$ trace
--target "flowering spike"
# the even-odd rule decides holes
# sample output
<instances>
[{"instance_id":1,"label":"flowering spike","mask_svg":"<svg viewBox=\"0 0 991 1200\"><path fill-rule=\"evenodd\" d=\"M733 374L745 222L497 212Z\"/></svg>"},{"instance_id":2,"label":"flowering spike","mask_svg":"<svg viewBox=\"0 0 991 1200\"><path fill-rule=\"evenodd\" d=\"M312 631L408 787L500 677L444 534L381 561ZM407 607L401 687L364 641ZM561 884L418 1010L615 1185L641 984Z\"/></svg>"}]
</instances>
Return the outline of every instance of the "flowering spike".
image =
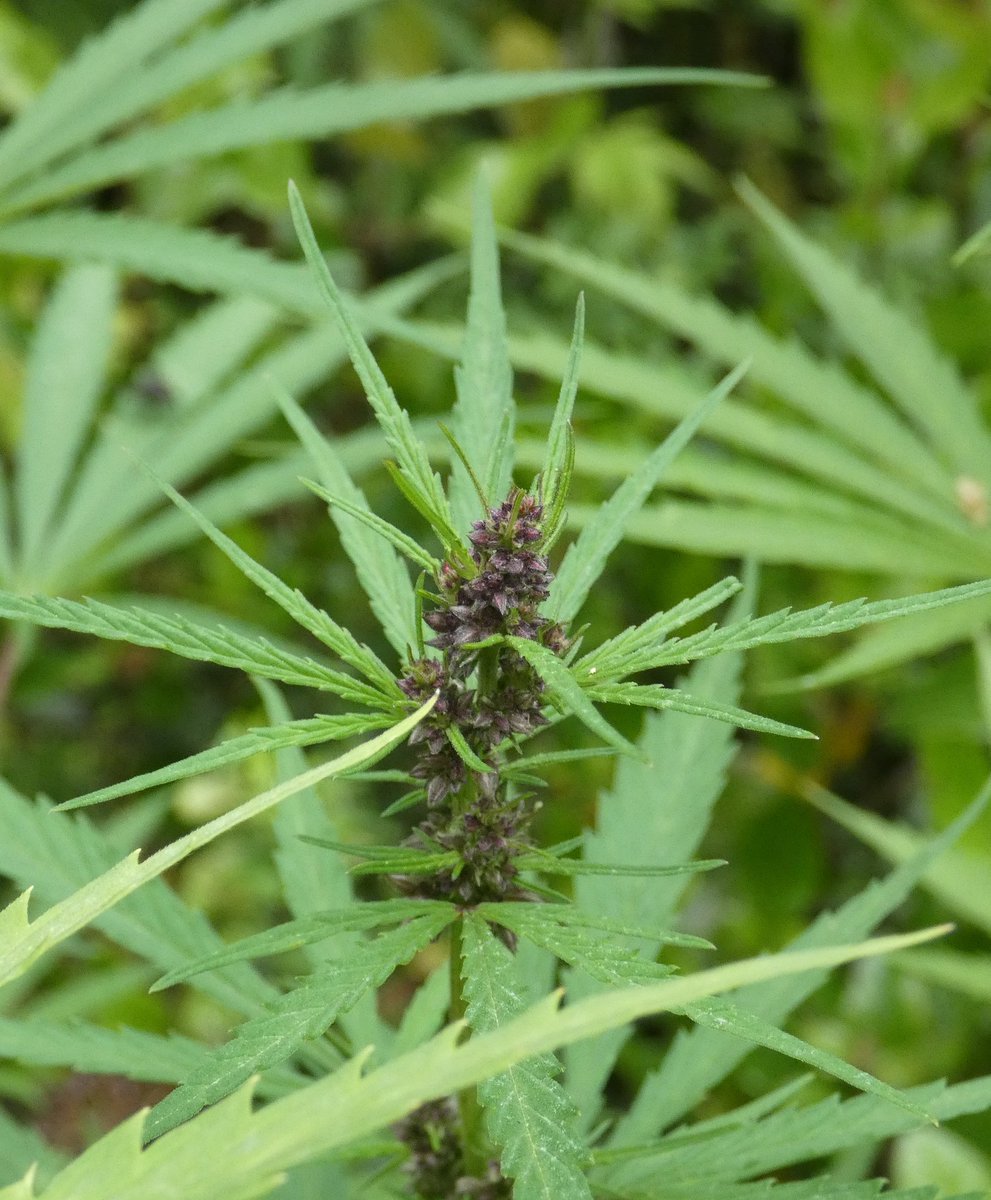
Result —
<instances>
[{"instance_id":1,"label":"flowering spike","mask_svg":"<svg viewBox=\"0 0 991 1200\"><path fill-rule=\"evenodd\" d=\"M486 516L473 524L468 537L472 574L467 576L458 563L444 562L438 575L439 598L422 620L436 634L428 644L442 654L440 660L421 653L398 684L413 701L438 690L440 696L430 717L420 727L415 742L418 758L410 773L424 784L428 815L412 836L413 845L429 843L458 854L459 866L401 881L403 887L425 897L448 899L464 906L527 894L518 882L517 857L528 848L526 797L512 796L500 774L501 753L506 742L529 735L546 722L542 712L544 684L530 663L503 638L534 640L556 655L564 655L571 645L563 628L539 614L552 578L546 556L538 551L544 537L544 509L537 496L514 487L500 504L486 507Z\"/></svg>"}]
</instances>

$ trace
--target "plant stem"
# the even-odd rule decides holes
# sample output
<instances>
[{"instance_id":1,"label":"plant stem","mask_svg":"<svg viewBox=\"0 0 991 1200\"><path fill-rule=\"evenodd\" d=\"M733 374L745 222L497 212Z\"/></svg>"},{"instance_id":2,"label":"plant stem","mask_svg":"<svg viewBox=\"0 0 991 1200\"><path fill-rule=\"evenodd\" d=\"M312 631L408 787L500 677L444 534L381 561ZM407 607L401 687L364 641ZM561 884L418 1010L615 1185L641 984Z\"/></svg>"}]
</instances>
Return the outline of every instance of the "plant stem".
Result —
<instances>
[{"instance_id":1,"label":"plant stem","mask_svg":"<svg viewBox=\"0 0 991 1200\"><path fill-rule=\"evenodd\" d=\"M469 1086L458 1093L458 1105L461 1127L463 1155L466 1175L482 1176L486 1168L488 1157L485 1151L485 1140L482 1108L478 1100L476 1087ZM467 1008L464 992L463 963L463 918L459 917L452 927L450 955L450 1019L454 1021L464 1019Z\"/></svg>"}]
</instances>

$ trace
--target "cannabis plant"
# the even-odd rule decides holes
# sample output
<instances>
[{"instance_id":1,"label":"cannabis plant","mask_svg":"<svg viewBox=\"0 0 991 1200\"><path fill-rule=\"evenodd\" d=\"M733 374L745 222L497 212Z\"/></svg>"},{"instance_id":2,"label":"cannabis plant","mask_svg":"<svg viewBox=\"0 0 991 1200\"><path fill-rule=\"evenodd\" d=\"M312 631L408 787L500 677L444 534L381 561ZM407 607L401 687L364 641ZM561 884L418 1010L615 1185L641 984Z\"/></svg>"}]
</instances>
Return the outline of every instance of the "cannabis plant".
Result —
<instances>
[{"instance_id":1,"label":"cannabis plant","mask_svg":"<svg viewBox=\"0 0 991 1200\"><path fill-rule=\"evenodd\" d=\"M962 819L875 886L818 919L785 952L679 975L669 955L714 952L705 940L674 928L687 884L719 863L695 858L732 756L732 727L785 736L811 736L737 706L741 652L755 645L826 634L988 593L988 581L905 599L751 616L757 581L749 570L607 639L576 623L592 586L659 477L740 377L733 371L628 478L557 561L575 452L570 426L583 336L582 306L539 474L524 480L513 465L515 420L491 214L481 186L476 197L469 318L448 437L454 462L446 487L384 378L321 255L298 193L289 199L303 249L363 384L392 456L388 472L431 538L427 544L374 514L337 454L287 392L281 406L311 457L316 481L394 655L391 663L249 556L166 483L163 490L234 563L323 647L307 656L209 624L101 602L0 594L3 617L122 640L246 670L259 681L272 723L166 768L60 805L69 810L148 789L266 751L278 752L282 779L260 795L141 860L137 850L122 858L114 833L0 787L2 871L49 903L32 918L27 890L1 914L0 980L10 998L0 1040L20 1063L65 1065L175 1084L166 1097L64 1164L9 1118L1 1123L10 1181L0 1198L61 1200L280 1196L543 1197L872 1197L883 1185L818 1179L774 1187L769 1173L991 1104L991 1079L902 1092L781 1028L788 1015L835 964L924 941L941 930L864 941L989 799L987 789ZM244 1017L223 1046L30 1016L30 986L89 922L157 968L157 989L188 982ZM163 872L235 825L273 808L278 867L291 920L225 947L209 924L162 881ZM696 1105L755 1046L769 1047L861 1091L859 1098L796 1104L805 1075L731 1113L684 1125ZM618 760L594 828L560 844L542 845L532 819L539 804L572 803L546 792L547 764L605 754ZM384 812L406 817L407 835L390 845L344 843L313 786L343 776L380 787ZM629 1107L614 1110L604 1092L634 1019L666 1009L686 1024ZM450 965L427 978L394 1028L376 1012L375 992L396 970L438 942ZM345 710L292 720L275 683L315 688ZM536 736L572 716L584 725L588 741L575 749L541 749ZM615 704L646 710L642 732L631 742L600 710ZM296 975L277 982L250 964L292 950ZM358 739L350 749L307 769L299 747ZM635 679L662 666L694 664L682 687ZM686 633L687 626L732 598L727 622ZM928 1198L932 1188L888 1194Z\"/></svg>"},{"instance_id":2,"label":"cannabis plant","mask_svg":"<svg viewBox=\"0 0 991 1200\"><path fill-rule=\"evenodd\" d=\"M198 160L292 140L317 141L392 119L426 119L542 96L595 88L678 83L747 86L761 81L735 73L670 69L452 73L448 76L357 83L338 80L307 88L284 87L206 107L194 90L250 57L270 54L332 21L360 14L373 0L272 0L264 4L231 4L229 0L142 0L73 54L0 134L0 254L56 261L64 268L38 328L26 365L23 430L10 488L0 468L0 584L13 591L79 595L188 540L194 527L163 507L157 485L133 471L129 452L156 463L162 478L178 487L197 480L196 502L214 521L225 522L265 510L299 491L300 458L235 466L222 480L208 476L233 448L272 419L277 407L267 378L274 374L300 398L333 374L344 359L342 343L314 324L322 304L306 272L209 230L183 228L142 212L135 198L124 211L106 211L88 199L96 190L128 184ZM119 270L217 298L188 319L115 389L108 384L112 329L119 320ZM458 266L440 262L375 289L359 304L362 323L404 311ZM0 649L0 707L15 668L27 655L29 635L21 628ZM361 430L340 449L350 468L358 470L380 458L382 443Z\"/></svg>"}]
</instances>

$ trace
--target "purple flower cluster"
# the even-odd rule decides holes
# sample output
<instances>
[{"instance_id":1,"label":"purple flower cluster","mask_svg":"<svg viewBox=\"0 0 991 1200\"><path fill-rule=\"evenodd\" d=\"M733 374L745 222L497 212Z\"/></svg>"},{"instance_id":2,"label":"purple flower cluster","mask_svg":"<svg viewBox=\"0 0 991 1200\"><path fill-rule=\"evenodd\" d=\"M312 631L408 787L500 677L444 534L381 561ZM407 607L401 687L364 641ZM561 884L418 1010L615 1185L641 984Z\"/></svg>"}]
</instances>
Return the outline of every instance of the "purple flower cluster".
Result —
<instances>
[{"instance_id":1,"label":"purple flower cluster","mask_svg":"<svg viewBox=\"0 0 991 1200\"><path fill-rule=\"evenodd\" d=\"M459 866L408 883L418 895L455 900L465 906L524 894L516 882L515 858L525 848L527 815L523 798L510 798L499 772L499 747L512 737L527 735L546 722L541 711L544 685L529 663L507 645L479 647L475 644L499 634L537 641L560 654L569 646L563 629L538 613L539 605L547 596L552 577L546 557L539 553L543 508L535 497L514 488L506 500L473 525L469 538L475 572L470 575L445 562L440 573L438 605L423 618L435 636L430 643L443 657L415 659L398 685L417 703L439 691L434 711L416 728L409 742L421 749L411 773L423 782L429 813L412 837L414 843L458 852ZM473 756L487 765L486 772L470 768L455 744L459 734Z\"/></svg>"}]
</instances>

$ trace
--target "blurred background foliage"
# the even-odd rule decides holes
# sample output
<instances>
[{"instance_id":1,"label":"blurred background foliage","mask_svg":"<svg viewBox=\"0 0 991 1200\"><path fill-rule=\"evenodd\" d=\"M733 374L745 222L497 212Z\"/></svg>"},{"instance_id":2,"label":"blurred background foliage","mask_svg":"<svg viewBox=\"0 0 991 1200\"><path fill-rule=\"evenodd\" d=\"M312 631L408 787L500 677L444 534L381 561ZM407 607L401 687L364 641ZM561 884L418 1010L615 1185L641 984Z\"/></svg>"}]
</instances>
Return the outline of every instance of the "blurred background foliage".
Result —
<instances>
[{"instance_id":1,"label":"blurred background foliage","mask_svg":"<svg viewBox=\"0 0 991 1200\"><path fill-rule=\"evenodd\" d=\"M923 325L964 374L987 412L991 403L991 264L980 255L953 267L953 251L991 215L991 5L985 0L482 0L390 0L234 66L163 105L163 120L284 83L305 87L333 79L374 80L464 69L684 65L746 70L768 76L768 89L674 88L553 97L425 123L390 122L322 142L278 142L153 170L93 196L95 206L223 232L284 259L297 260L285 198L286 177L295 177L340 278L362 290L447 253L479 164L489 168L498 219L755 313L773 333L795 333L816 352L850 361L807 290L732 191L743 172L801 228ZM766 648L751 657L748 706L818 731L816 744L748 738L705 852L731 863L696 889L695 926L729 957L775 947L883 868L878 856L799 798L814 782L873 813L926 831L946 825L986 778L991 717L991 654L979 639L837 686L804 692L773 690L775 681L812 672L840 648L815 642ZM18 789L66 798L184 755L265 719L248 681L147 650L44 632L15 679L1 673L3 773ZM796 1030L897 1085L991 1072L991 972L986 930L964 920L952 946L974 964L962 977L873 960L850 968L802 1010ZM375 633L325 513L311 497L226 528L254 556L374 641ZM8 118L30 103L58 63L128 6L116 0L0 0L0 109ZM232 937L280 918L265 829L252 827L199 856L174 882ZM734 560L628 544L596 592L586 618L605 636L739 568ZM106 582L116 591L180 597L284 634L286 625L212 547L195 542ZM225 1014L208 1008L177 1012L170 994L149 998L95 935L59 982L78 985L72 1012L161 1030L176 1023L202 1036L223 1036ZM991 1120L980 1117L902 1140L879 1161L833 1164L834 1174L881 1170L905 1186L937 1179L956 1190L991 1185ZM0 256L0 450L9 455L21 428L21 389L30 337L56 273L50 263ZM271 765L260 760L101 817L137 836L200 821L264 783ZM119 383L203 298L126 275L114 331L110 372ZM761 610L919 589L919 580L773 563L763 570ZM503 284L511 331L568 333L578 283L507 253ZM388 337L377 344L382 364L400 400L420 418L443 412L454 396L449 363L426 350ZM587 327L595 342L657 362L694 357L693 347L590 289ZM609 781L607 759L590 768L552 770L543 831L557 841L593 819L591 784ZM649 418L588 394L578 402L579 439L593 459L597 443L643 445L658 433ZM314 391L308 408L327 432L350 432L368 420L356 380L347 373ZM11 1101L45 1110L51 1135L70 1145L79 1115L71 1097L45 1103L35 1078L4 1068L0 1088ZM787 1062L758 1052L737 1072L735 1101L764 1093L788 1074ZM354 837L381 836L378 798L354 783L341 802ZM622 1059L617 1099L659 1054L658 1027L647 1025ZM539 437L556 388L524 372L517 382L531 434ZM463 309L464 275L455 275L420 306L426 317L453 322ZM235 447L239 463L278 456L290 443L277 422ZM986 820L970 834L964 851L991 884L991 826ZM371 501L394 520L405 519L381 471L366 478ZM910 924L946 918L945 905L920 893L904 918ZM579 500L601 497L603 485L584 479ZM385 1002L399 1004L407 993L394 981Z\"/></svg>"}]
</instances>

